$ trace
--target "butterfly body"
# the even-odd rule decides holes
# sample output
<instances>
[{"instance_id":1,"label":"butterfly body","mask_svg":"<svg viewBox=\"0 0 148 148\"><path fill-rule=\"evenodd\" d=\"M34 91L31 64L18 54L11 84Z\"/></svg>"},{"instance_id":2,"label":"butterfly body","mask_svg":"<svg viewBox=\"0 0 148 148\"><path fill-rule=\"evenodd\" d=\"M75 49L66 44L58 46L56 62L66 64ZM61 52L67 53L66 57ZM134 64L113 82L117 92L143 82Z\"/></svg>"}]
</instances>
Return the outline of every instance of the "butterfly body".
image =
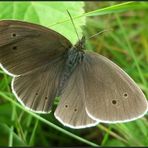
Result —
<instances>
[{"instance_id":1,"label":"butterfly body","mask_svg":"<svg viewBox=\"0 0 148 148\"><path fill-rule=\"evenodd\" d=\"M76 47L75 46L70 49L69 50L67 55L65 64L63 70L61 77L61 79L58 90L57 96L61 94L60 93L62 90L64 86L64 85L69 78L70 76L77 66L79 64L82 62L83 62L84 55L85 53L81 51Z\"/></svg>"},{"instance_id":2,"label":"butterfly body","mask_svg":"<svg viewBox=\"0 0 148 148\"><path fill-rule=\"evenodd\" d=\"M54 113L55 117L62 123L67 126L74 128L83 128L93 126L99 122L112 123L132 121L143 116L148 111L148 103L143 93L134 81L117 65L105 57L93 52L84 51L85 45L85 38L83 38L73 46L67 38L52 30L42 26L30 23L10 20L0 21L0 58L1 68L7 73L13 77L12 84L12 90L18 101L28 109L38 113L46 113L50 112L53 103L56 96L60 96L60 101Z\"/></svg>"}]
</instances>

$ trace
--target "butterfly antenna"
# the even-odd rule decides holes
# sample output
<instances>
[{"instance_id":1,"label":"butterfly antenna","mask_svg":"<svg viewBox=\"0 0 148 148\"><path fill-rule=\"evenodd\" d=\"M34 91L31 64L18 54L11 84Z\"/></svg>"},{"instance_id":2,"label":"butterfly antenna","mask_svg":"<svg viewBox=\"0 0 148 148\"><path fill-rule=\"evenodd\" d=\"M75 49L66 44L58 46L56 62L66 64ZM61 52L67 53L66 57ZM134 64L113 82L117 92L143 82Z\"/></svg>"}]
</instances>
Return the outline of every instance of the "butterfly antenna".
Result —
<instances>
[{"instance_id":1,"label":"butterfly antenna","mask_svg":"<svg viewBox=\"0 0 148 148\"><path fill-rule=\"evenodd\" d=\"M103 33L108 31L112 31L114 29L106 29L104 30L99 32L89 37L87 40L96 36Z\"/></svg>"},{"instance_id":2,"label":"butterfly antenna","mask_svg":"<svg viewBox=\"0 0 148 148\"><path fill-rule=\"evenodd\" d=\"M69 16L74 27L76 33L79 41L80 41L80 39L75 25L71 15L67 9L67 12Z\"/></svg>"}]
</instances>

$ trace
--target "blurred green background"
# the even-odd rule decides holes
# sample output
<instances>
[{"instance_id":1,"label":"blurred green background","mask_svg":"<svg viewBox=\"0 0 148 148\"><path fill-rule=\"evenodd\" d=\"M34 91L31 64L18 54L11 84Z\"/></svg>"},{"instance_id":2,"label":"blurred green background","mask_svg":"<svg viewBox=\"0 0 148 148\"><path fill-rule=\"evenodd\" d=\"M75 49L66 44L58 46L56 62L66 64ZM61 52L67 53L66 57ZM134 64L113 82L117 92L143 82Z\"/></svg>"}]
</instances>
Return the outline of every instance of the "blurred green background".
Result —
<instances>
[{"instance_id":1,"label":"blurred green background","mask_svg":"<svg viewBox=\"0 0 148 148\"><path fill-rule=\"evenodd\" d=\"M84 35L88 38L98 32L108 29L113 29L86 41L87 50L92 50L107 57L116 63L130 75L144 92L147 97L148 95L148 26L148 3L144 2L8 2L0 2L0 20L5 19L15 19L28 21L43 25L53 29L67 37L73 44L78 40L71 22L66 10L68 9L73 18L80 37ZM104 124L100 123L98 126L90 128L78 130L65 127L54 118L53 114L53 110L50 114L44 115L35 114L24 109L17 101L11 91L11 87L10 86L12 78L7 75L0 69L0 146L148 146L148 116L146 115L142 118L128 123L120 124Z\"/></svg>"}]
</instances>

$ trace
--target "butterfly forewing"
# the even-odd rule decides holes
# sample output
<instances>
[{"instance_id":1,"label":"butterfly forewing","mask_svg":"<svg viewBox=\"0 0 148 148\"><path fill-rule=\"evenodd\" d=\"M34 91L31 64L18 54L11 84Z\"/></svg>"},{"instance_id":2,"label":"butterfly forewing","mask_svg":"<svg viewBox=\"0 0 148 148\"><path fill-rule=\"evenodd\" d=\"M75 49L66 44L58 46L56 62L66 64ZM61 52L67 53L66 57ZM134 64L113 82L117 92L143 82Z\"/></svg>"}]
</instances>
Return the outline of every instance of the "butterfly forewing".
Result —
<instances>
[{"instance_id":1,"label":"butterfly forewing","mask_svg":"<svg viewBox=\"0 0 148 148\"><path fill-rule=\"evenodd\" d=\"M61 56L72 46L70 42L64 37L56 32L42 26L25 22L16 21L2 20L4 21L0 21L0 62L2 67L11 75L20 75L24 74L51 62L53 60L54 60L60 56Z\"/></svg>"},{"instance_id":2,"label":"butterfly forewing","mask_svg":"<svg viewBox=\"0 0 148 148\"><path fill-rule=\"evenodd\" d=\"M85 101L86 109L89 116L96 120L104 122L120 122L129 121L137 118L142 116L147 112L148 108L148 104L146 99L143 93L132 79L118 66L112 62L108 59L98 54L90 52L86 52L85 59L83 63L82 70L85 89L85 96L86 94Z\"/></svg>"}]
</instances>

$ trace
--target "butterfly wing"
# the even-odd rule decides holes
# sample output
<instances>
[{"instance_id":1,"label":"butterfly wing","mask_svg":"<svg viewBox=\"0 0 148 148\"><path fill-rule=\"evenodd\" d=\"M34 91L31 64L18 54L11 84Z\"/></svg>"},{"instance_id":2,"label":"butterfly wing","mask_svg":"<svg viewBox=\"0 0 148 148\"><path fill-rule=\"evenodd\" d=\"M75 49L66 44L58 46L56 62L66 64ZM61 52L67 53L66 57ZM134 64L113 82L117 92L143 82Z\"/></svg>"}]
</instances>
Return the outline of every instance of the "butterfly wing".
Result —
<instances>
[{"instance_id":1,"label":"butterfly wing","mask_svg":"<svg viewBox=\"0 0 148 148\"><path fill-rule=\"evenodd\" d=\"M4 21L0 21L0 59L1 67L10 75L22 75L49 63L53 60L62 55L72 46L70 42L63 36L54 31L42 26L30 23L11 20L2 20Z\"/></svg>"},{"instance_id":2,"label":"butterfly wing","mask_svg":"<svg viewBox=\"0 0 148 148\"><path fill-rule=\"evenodd\" d=\"M85 103L87 112L90 117L101 122L124 122L128 121L133 120L144 115L147 112L148 108L148 104L146 99L144 95L140 89L132 79L118 66L112 62L108 59L98 54L89 52L86 52L85 57L82 68L83 77L85 89Z\"/></svg>"},{"instance_id":3,"label":"butterfly wing","mask_svg":"<svg viewBox=\"0 0 148 148\"><path fill-rule=\"evenodd\" d=\"M20 103L29 109L36 112L41 113L45 113L50 111L51 107L55 97L56 97L57 88L59 84L59 80L62 72L65 61L62 56L57 60L52 62L47 65L45 65L38 69L28 74L22 76L14 77L12 81L12 88L13 92Z\"/></svg>"},{"instance_id":4,"label":"butterfly wing","mask_svg":"<svg viewBox=\"0 0 148 148\"><path fill-rule=\"evenodd\" d=\"M60 101L58 105L54 114L57 119L65 125L72 128L83 128L93 126L97 124L98 124L98 122L90 118L86 112L84 103L85 95L83 83L83 79L81 73L81 69L80 71L81 66L79 65L78 64L76 68L70 77L68 81L66 81L65 87L64 87L60 96Z\"/></svg>"}]
</instances>

